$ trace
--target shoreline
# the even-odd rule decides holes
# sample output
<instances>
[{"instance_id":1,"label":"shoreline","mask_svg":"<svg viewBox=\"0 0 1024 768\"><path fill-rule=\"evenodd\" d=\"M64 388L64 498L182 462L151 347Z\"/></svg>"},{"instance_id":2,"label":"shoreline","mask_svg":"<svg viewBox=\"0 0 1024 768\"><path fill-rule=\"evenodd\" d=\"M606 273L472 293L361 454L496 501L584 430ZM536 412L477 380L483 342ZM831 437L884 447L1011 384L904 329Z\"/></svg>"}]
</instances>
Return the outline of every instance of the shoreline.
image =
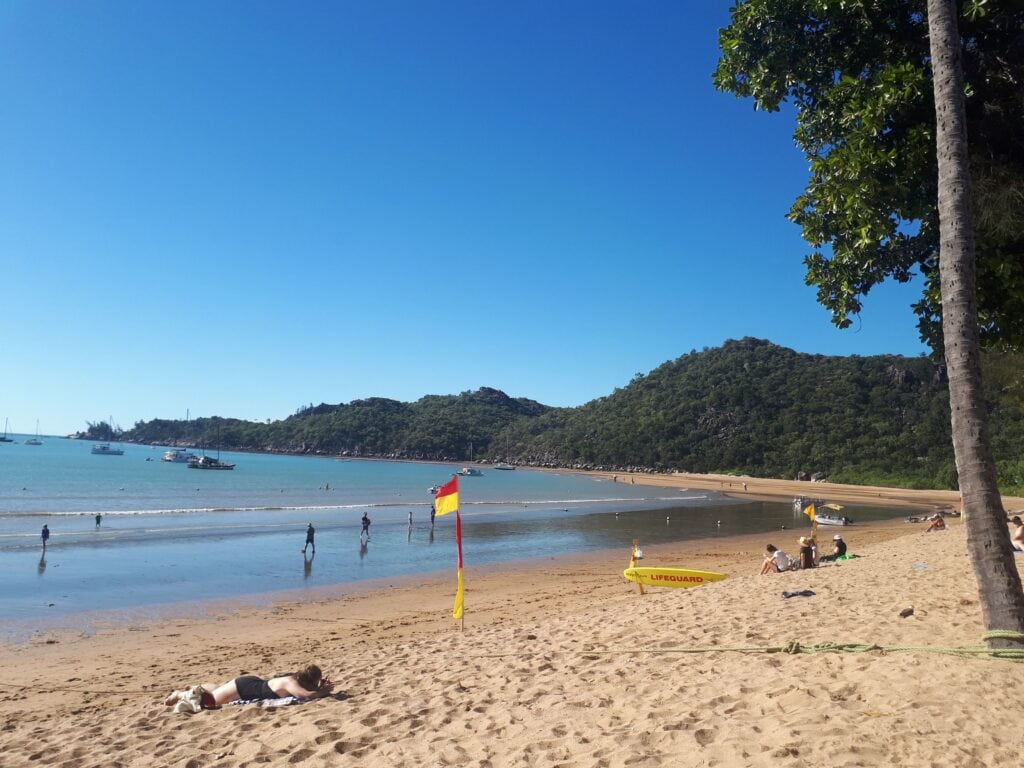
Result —
<instances>
[{"instance_id":1,"label":"shoreline","mask_svg":"<svg viewBox=\"0 0 1024 768\"><path fill-rule=\"evenodd\" d=\"M86 635L69 632L41 635L21 644L1 643L0 748L13 765L39 762L88 768L186 765L250 768L261 764L407 766L772 766L827 762L831 765L1013 765L1020 750L1012 736L1024 692L1008 682L1003 696L990 696L992 677L1018 671L1004 662L919 653L769 654L759 651L795 640L805 646L826 642L946 648L978 644L982 629L977 591L967 558L963 523L955 519L944 533L924 534L924 526L893 520L841 529L858 559L809 571L756 576L766 542L794 555L798 529L643 546L647 565L681 566L725 572L727 580L687 590L651 589L643 597L622 576L630 548L467 569L465 631L451 617L456 572L389 580L389 585L299 602L286 598L265 607L237 606L230 611L135 622ZM170 714L159 702L171 689L253 673L268 676L316 661L338 682L339 694L304 705L272 709L233 706L192 716ZM775 501L790 491L763 487L748 479L747 499L766 492ZM920 498L916 492L907 505L943 504L945 497ZM818 535L823 550L835 529L822 526ZM786 591L813 596L780 597Z\"/></svg>"},{"instance_id":2,"label":"shoreline","mask_svg":"<svg viewBox=\"0 0 1024 768\"><path fill-rule=\"evenodd\" d=\"M445 570L299 589L263 592L194 601L188 600L130 608L89 611L62 615L36 622L30 619L10 622L18 627L0 636L0 646L19 646L52 641L54 637L93 637L126 626L147 626L166 621L188 621L198 613L198 621L222 621L227 617L275 613L283 606L313 606L348 601L359 596L386 595L395 589L442 589L450 578ZM930 511L959 507L959 493L951 491L927 491L702 474L672 474L622 473L530 468L534 471L563 472L662 488L712 490L741 501L788 502L801 491L816 491L813 496L866 506ZM735 558L721 557L731 549L753 563L759 562L765 543L772 542L792 555L797 547L790 540L808 532L803 527L758 533L720 536L713 533L672 543L653 545L641 543L646 553L666 558L662 565L728 572L730 576L740 572ZM894 519L842 528L820 526L818 539L824 553L833 534L843 531L848 539L863 536L866 544L914 533L909 523ZM501 572L523 576L543 572L556 558L549 555L476 566L468 563L467 574L478 574L485 582ZM628 546L620 550L602 550L565 555L557 558L557 563L577 563L584 571L597 567L620 573L619 564L628 560ZM1023 498L1004 497L1004 502L1024 504Z\"/></svg>"}]
</instances>

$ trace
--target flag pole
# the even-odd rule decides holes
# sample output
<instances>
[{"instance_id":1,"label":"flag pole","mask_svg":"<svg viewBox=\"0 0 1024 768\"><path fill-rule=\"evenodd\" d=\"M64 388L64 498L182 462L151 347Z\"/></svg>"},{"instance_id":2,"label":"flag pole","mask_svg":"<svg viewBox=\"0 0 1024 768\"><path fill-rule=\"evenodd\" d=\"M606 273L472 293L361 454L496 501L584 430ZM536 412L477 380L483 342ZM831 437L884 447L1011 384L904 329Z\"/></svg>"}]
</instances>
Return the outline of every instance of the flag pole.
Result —
<instances>
[{"instance_id":1,"label":"flag pole","mask_svg":"<svg viewBox=\"0 0 1024 768\"><path fill-rule=\"evenodd\" d=\"M462 531L458 487L458 474L438 488L435 496L434 507L437 516L442 516L452 512L456 513L455 528L455 534L457 549L457 589L453 613L453 618L460 620L460 628L464 632L464 586L462 540Z\"/></svg>"}]
</instances>

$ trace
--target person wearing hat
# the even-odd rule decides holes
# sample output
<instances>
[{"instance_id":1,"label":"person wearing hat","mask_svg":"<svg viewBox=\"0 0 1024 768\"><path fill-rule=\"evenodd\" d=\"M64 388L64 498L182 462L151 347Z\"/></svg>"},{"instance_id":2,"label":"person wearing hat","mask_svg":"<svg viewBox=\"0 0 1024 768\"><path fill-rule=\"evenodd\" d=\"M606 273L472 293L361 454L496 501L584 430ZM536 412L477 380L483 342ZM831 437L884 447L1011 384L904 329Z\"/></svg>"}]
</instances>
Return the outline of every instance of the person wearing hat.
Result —
<instances>
[{"instance_id":1,"label":"person wearing hat","mask_svg":"<svg viewBox=\"0 0 1024 768\"><path fill-rule=\"evenodd\" d=\"M820 557L822 561L834 561L839 557L846 555L847 549L847 545L840 534L833 535L834 548L831 554Z\"/></svg>"},{"instance_id":2,"label":"person wearing hat","mask_svg":"<svg viewBox=\"0 0 1024 768\"><path fill-rule=\"evenodd\" d=\"M807 569L815 567L814 554L814 550L811 539L807 537L799 537L799 567L802 569Z\"/></svg>"}]
</instances>

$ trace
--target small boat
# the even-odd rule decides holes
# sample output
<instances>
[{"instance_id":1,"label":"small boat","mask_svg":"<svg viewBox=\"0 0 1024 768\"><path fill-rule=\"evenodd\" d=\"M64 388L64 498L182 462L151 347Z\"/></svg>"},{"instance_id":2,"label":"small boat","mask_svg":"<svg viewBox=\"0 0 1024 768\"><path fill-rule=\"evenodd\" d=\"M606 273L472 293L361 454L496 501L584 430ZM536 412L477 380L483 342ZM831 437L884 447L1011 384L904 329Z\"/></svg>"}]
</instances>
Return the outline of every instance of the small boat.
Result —
<instances>
[{"instance_id":1,"label":"small boat","mask_svg":"<svg viewBox=\"0 0 1024 768\"><path fill-rule=\"evenodd\" d=\"M193 456L188 460L187 467L191 469L214 470L232 470L237 466L233 463L223 462L220 459L220 430L218 425L217 434L217 454L216 458L205 455L205 448L202 456L198 457Z\"/></svg>"},{"instance_id":2,"label":"small boat","mask_svg":"<svg viewBox=\"0 0 1024 768\"><path fill-rule=\"evenodd\" d=\"M804 513L805 509L812 504L816 506L824 506L825 503L823 499L799 496L793 499L793 504L794 512L799 513Z\"/></svg>"},{"instance_id":3,"label":"small boat","mask_svg":"<svg viewBox=\"0 0 1024 768\"><path fill-rule=\"evenodd\" d=\"M481 476L484 474L480 470L474 467L462 467L456 474L463 476Z\"/></svg>"},{"instance_id":4,"label":"small boat","mask_svg":"<svg viewBox=\"0 0 1024 768\"><path fill-rule=\"evenodd\" d=\"M95 455L101 455L120 456L124 454L124 450L119 447L112 447L108 441L103 443L94 444L91 449L91 453ZM107 426L107 430L112 437L116 434L113 425L112 415Z\"/></svg>"},{"instance_id":5,"label":"small boat","mask_svg":"<svg viewBox=\"0 0 1024 768\"><path fill-rule=\"evenodd\" d=\"M428 491L431 495L435 495L439 492L440 486L436 485L434 485L430 487L429 486Z\"/></svg>"},{"instance_id":6,"label":"small boat","mask_svg":"<svg viewBox=\"0 0 1024 768\"><path fill-rule=\"evenodd\" d=\"M7 437L8 429L8 420L9 419L5 418L5 425L3 434L0 438L0 442L8 443L12 443L15 441L12 439Z\"/></svg>"},{"instance_id":7,"label":"small boat","mask_svg":"<svg viewBox=\"0 0 1024 768\"><path fill-rule=\"evenodd\" d=\"M817 513L815 519L815 521L820 525L828 525L845 526L853 524L853 520L849 517L824 513Z\"/></svg>"},{"instance_id":8,"label":"small boat","mask_svg":"<svg viewBox=\"0 0 1024 768\"><path fill-rule=\"evenodd\" d=\"M94 444L91 449L91 453L95 455L101 455L120 456L124 454L124 450L120 448L114 448L108 443L102 443L98 444Z\"/></svg>"},{"instance_id":9,"label":"small boat","mask_svg":"<svg viewBox=\"0 0 1024 768\"><path fill-rule=\"evenodd\" d=\"M183 448L175 448L165 452L161 460L166 462L177 463L188 463L194 459L198 459L199 457Z\"/></svg>"},{"instance_id":10,"label":"small boat","mask_svg":"<svg viewBox=\"0 0 1024 768\"><path fill-rule=\"evenodd\" d=\"M496 463L493 468L497 470L510 471L517 469L515 466L507 461L510 455L509 448L509 440L506 435L506 461Z\"/></svg>"},{"instance_id":11,"label":"small boat","mask_svg":"<svg viewBox=\"0 0 1024 768\"><path fill-rule=\"evenodd\" d=\"M853 520L848 517L841 514L844 506L837 504L830 503L821 505L821 508L831 510L831 512L818 512L815 517L816 522L821 525L835 525L844 526L853 524Z\"/></svg>"},{"instance_id":12,"label":"small boat","mask_svg":"<svg viewBox=\"0 0 1024 768\"><path fill-rule=\"evenodd\" d=\"M232 463L222 462L219 458L205 456L195 457L188 461L187 468L210 470L233 470L236 465Z\"/></svg>"},{"instance_id":13,"label":"small boat","mask_svg":"<svg viewBox=\"0 0 1024 768\"><path fill-rule=\"evenodd\" d=\"M37 419L36 432L34 437L25 440L24 444L34 446L40 446L44 443L39 439L39 423Z\"/></svg>"}]
</instances>

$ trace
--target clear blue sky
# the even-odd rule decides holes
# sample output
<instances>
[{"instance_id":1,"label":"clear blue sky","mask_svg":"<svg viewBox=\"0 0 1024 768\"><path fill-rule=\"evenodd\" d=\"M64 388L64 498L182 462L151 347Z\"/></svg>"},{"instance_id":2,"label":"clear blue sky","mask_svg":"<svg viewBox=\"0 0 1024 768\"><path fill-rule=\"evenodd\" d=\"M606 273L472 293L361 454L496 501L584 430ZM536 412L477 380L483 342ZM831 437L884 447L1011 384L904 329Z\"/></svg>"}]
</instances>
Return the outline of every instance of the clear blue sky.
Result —
<instances>
[{"instance_id":1,"label":"clear blue sky","mask_svg":"<svg viewBox=\"0 0 1024 768\"><path fill-rule=\"evenodd\" d=\"M804 242L784 215L806 180L806 162L792 144L793 116L764 114L711 86L718 28L727 23L730 1L636 3L571 0L524 2L58 2L6 0L0 8L0 412L18 431L66 434L109 416L126 428L138 420L215 414L250 419L282 419L304 404L382 396L405 400L490 386L551 405L578 406L683 353L752 335L805 352L828 354L922 353L910 307L918 289L899 285L872 293L856 331L837 331L803 280Z\"/></svg>"}]
</instances>

